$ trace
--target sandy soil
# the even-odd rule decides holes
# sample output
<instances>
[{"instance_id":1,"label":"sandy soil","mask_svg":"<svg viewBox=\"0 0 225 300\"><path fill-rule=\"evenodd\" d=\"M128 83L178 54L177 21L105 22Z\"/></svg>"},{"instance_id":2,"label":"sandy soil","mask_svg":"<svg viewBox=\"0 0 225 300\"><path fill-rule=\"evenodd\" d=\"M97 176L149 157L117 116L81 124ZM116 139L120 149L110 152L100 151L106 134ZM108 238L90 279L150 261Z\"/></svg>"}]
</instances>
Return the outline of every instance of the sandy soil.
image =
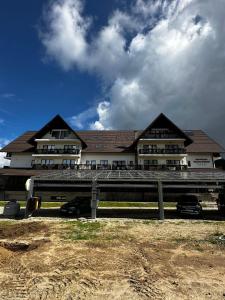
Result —
<instances>
[{"instance_id":1,"label":"sandy soil","mask_svg":"<svg viewBox=\"0 0 225 300\"><path fill-rule=\"evenodd\" d=\"M157 222L117 220L102 220L97 223L85 223L54 221L39 221L35 220L30 221L8 222L0 221L0 300L6 300L15 299L41 300L104 299L118 299L122 300L143 299L225 299L225 246L218 238L225 233L225 222L167 221L163 223Z\"/></svg>"}]
</instances>

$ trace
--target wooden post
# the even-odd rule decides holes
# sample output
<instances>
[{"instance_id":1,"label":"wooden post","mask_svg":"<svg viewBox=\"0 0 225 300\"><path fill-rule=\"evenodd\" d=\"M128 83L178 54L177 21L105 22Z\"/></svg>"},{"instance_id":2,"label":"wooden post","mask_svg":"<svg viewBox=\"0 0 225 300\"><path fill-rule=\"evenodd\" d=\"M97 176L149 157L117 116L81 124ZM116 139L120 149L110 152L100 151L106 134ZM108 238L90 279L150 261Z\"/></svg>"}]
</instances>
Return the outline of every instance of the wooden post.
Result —
<instances>
[{"instance_id":1,"label":"wooden post","mask_svg":"<svg viewBox=\"0 0 225 300\"><path fill-rule=\"evenodd\" d=\"M164 210L163 195L163 189L162 182L160 181L158 181L158 202L159 214L159 218L160 220L164 220Z\"/></svg>"},{"instance_id":2,"label":"wooden post","mask_svg":"<svg viewBox=\"0 0 225 300\"><path fill-rule=\"evenodd\" d=\"M98 194L97 183L94 179L92 182L92 191L91 206L91 217L92 219L96 219L97 201L98 203L97 194Z\"/></svg>"}]
</instances>

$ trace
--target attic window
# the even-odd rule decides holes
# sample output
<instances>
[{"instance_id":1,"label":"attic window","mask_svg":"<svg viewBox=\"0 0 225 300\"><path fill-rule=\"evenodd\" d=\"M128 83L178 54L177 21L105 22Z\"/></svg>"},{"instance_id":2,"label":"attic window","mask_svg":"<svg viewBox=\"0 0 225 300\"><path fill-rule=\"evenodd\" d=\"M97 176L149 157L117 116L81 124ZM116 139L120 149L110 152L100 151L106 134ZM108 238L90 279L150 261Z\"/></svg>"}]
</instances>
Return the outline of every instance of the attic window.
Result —
<instances>
[{"instance_id":1,"label":"attic window","mask_svg":"<svg viewBox=\"0 0 225 300\"><path fill-rule=\"evenodd\" d=\"M52 130L51 134L53 138L54 137L56 139L63 139L67 137L69 137L67 136L71 133L70 132L69 130Z\"/></svg>"}]
</instances>

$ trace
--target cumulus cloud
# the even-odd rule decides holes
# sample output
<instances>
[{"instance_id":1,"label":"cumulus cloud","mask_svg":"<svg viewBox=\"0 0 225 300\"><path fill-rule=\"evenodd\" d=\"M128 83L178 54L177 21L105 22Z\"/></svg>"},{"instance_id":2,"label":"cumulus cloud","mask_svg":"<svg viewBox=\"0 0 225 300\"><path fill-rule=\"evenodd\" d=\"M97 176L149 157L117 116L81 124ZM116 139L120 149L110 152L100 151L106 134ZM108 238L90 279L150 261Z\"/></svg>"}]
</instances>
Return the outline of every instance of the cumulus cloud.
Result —
<instances>
[{"instance_id":1,"label":"cumulus cloud","mask_svg":"<svg viewBox=\"0 0 225 300\"><path fill-rule=\"evenodd\" d=\"M102 101L92 108L97 112L98 119L90 124L91 128L103 129L114 128L144 128L159 112L164 112L184 129L199 128L205 129L211 134L225 143L225 137L222 132L225 125L225 111L224 107L225 91L225 28L224 21L225 7L224 0L217 0L215 4L212 0L136 0L125 12L117 8L109 17L106 25L102 27L96 36L88 37L90 27L94 25L89 16L85 16L82 0L61 0L52 2L44 17L47 25L42 36L42 41L49 56L54 59L65 69L77 67L97 75L104 85L103 94L107 100Z\"/></svg>"},{"instance_id":2,"label":"cumulus cloud","mask_svg":"<svg viewBox=\"0 0 225 300\"><path fill-rule=\"evenodd\" d=\"M2 154L0 151L0 168L3 168L5 166L9 166L9 160L5 159L6 153L2 152ZM2 148L10 142L9 140L2 138L0 138L0 149Z\"/></svg>"},{"instance_id":3,"label":"cumulus cloud","mask_svg":"<svg viewBox=\"0 0 225 300\"><path fill-rule=\"evenodd\" d=\"M76 128L78 129L82 129L84 128L84 124L92 118L97 116L97 112L95 108L93 107L92 107L88 109L75 116L71 116L73 117L69 118L69 122Z\"/></svg>"}]
</instances>

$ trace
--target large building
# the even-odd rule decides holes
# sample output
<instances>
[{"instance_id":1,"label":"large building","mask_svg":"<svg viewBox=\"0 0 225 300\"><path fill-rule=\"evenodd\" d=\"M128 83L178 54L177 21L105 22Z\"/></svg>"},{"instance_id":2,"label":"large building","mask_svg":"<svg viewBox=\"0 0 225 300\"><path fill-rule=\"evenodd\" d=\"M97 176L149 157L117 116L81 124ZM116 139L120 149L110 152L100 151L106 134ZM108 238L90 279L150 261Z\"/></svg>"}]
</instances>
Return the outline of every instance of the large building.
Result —
<instances>
[{"instance_id":1,"label":"large building","mask_svg":"<svg viewBox=\"0 0 225 300\"><path fill-rule=\"evenodd\" d=\"M214 168L214 161L219 158L221 153L225 151L221 146L201 130L181 130L170 120L164 114L160 114L144 131L133 130L101 131L75 131L58 115L38 131L28 131L0 150L7 153L6 158L10 160L10 169L50 170L61 169L100 169L119 170L123 169L163 170L210 169Z\"/></svg>"}]
</instances>

